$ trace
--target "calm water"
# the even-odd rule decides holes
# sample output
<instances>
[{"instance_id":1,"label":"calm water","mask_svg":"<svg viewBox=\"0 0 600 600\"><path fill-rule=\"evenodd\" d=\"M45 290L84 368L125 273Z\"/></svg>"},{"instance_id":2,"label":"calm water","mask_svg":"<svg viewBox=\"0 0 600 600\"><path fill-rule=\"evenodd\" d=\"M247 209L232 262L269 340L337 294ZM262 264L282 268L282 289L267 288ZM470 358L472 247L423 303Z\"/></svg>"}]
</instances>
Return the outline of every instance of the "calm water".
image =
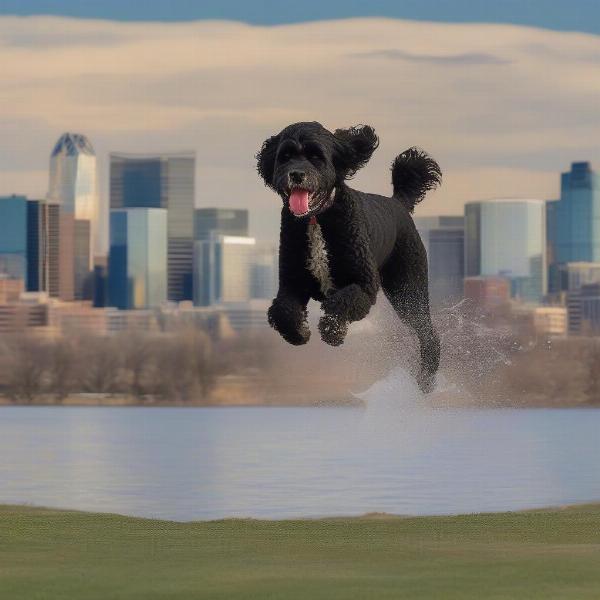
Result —
<instances>
[{"instance_id":1,"label":"calm water","mask_svg":"<svg viewBox=\"0 0 600 600\"><path fill-rule=\"evenodd\" d=\"M23 503L185 520L238 516L278 518L297 516L350 515L374 511L408 514L437 514L503 510L600 500L600 410L425 410L410 405L400 407L374 403L367 408L98 408L0 407L0 503Z\"/></svg>"}]
</instances>

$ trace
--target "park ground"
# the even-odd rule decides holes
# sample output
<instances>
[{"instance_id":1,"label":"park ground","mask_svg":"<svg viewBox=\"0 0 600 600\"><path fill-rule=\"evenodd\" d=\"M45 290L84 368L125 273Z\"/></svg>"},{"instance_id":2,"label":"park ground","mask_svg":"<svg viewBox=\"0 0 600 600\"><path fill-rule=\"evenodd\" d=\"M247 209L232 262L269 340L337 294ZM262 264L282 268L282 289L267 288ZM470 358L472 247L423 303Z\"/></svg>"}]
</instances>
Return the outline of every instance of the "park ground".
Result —
<instances>
[{"instance_id":1,"label":"park ground","mask_svg":"<svg viewBox=\"0 0 600 600\"><path fill-rule=\"evenodd\" d=\"M289 521L231 520L181 523L27 507L0 506L0 596L1 600L222 599L484 599L600 599L600 504L535 511L458 516L405 518L380 515L352 518Z\"/></svg>"}]
</instances>

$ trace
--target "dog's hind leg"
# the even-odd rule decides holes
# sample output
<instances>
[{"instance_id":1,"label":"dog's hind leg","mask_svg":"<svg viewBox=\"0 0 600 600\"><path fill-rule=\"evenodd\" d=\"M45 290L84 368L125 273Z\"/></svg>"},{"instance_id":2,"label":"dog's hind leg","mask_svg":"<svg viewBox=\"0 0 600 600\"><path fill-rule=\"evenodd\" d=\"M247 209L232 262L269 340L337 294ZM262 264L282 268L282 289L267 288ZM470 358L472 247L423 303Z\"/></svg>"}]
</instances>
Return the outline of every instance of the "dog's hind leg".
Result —
<instances>
[{"instance_id":1,"label":"dog's hind leg","mask_svg":"<svg viewBox=\"0 0 600 600\"><path fill-rule=\"evenodd\" d=\"M403 271L390 271L382 273L382 287L386 296L400 319L415 331L420 345L420 369L418 377L418 383L424 394L432 391L435 385L435 376L439 366L440 356L440 340L432 324L429 306L426 262L423 270L423 265L416 265L409 272Z\"/></svg>"}]
</instances>

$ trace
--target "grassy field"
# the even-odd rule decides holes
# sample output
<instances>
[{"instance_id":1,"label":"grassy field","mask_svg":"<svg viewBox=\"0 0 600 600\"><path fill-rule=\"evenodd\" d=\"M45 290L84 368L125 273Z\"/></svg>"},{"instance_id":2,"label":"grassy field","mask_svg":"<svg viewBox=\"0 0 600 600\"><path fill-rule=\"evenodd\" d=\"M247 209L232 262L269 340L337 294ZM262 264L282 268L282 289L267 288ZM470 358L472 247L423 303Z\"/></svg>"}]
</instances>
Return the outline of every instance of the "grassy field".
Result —
<instances>
[{"instance_id":1,"label":"grassy field","mask_svg":"<svg viewBox=\"0 0 600 600\"><path fill-rule=\"evenodd\" d=\"M480 599L600 599L600 505L542 511L448 517L414 518L372 517L349 519L286 521L229 520L210 522L177 523L137 519L105 514L92 514L8 506L0 507L0 598L4 600L217 599Z\"/></svg>"}]
</instances>

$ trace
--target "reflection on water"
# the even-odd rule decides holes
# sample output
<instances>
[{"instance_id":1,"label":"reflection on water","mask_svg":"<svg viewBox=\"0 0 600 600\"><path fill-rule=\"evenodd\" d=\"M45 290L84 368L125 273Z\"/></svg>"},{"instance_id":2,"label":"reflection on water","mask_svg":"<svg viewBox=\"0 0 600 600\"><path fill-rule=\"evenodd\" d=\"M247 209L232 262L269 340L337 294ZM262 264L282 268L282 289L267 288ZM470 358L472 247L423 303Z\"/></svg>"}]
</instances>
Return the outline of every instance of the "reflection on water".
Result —
<instances>
[{"instance_id":1,"label":"reflection on water","mask_svg":"<svg viewBox=\"0 0 600 600\"><path fill-rule=\"evenodd\" d=\"M600 500L600 410L424 410L415 403L391 408L389 402L370 402L367 408L130 408L0 407L0 503L23 503L185 520L240 516L272 518L359 514L376 511L404 514L439 514L505 510Z\"/></svg>"}]
</instances>

